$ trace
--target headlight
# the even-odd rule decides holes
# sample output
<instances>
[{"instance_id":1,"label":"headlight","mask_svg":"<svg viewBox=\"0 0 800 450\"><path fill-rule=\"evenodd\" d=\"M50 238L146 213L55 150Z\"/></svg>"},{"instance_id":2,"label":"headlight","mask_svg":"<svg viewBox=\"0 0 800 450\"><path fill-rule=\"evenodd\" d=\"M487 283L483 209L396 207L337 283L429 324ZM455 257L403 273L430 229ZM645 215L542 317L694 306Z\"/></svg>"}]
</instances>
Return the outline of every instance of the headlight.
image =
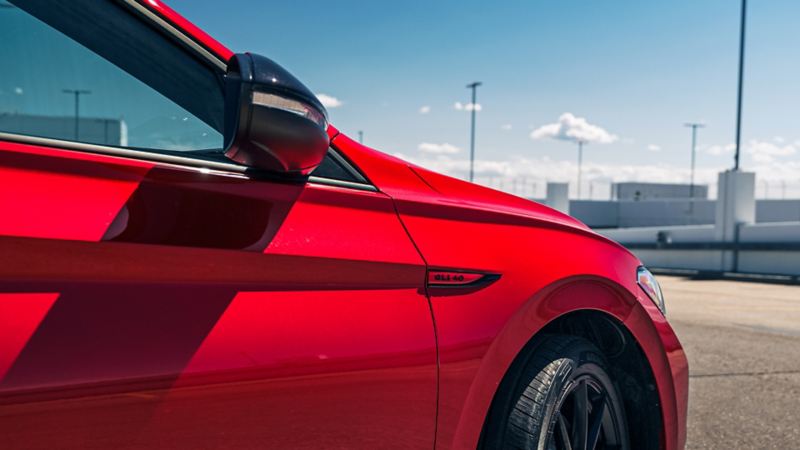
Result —
<instances>
[{"instance_id":1,"label":"headlight","mask_svg":"<svg viewBox=\"0 0 800 450\"><path fill-rule=\"evenodd\" d=\"M655 304L663 314L666 314L665 304L663 294L659 284L653 274L648 269L643 266L640 266L637 271L637 282L640 287Z\"/></svg>"}]
</instances>

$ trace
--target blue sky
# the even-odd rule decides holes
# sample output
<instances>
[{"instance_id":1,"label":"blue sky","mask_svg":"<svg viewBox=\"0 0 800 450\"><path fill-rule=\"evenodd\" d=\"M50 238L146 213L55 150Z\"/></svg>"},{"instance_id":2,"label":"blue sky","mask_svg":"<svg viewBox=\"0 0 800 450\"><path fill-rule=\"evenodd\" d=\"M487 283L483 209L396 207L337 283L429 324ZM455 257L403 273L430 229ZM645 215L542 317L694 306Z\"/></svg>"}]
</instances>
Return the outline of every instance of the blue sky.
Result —
<instances>
[{"instance_id":1,"label":"blue sky","mask_svg":"<svg viewBox=\"0 0 800 450\"><path fill-rule=\"evenodd\" d=\"M616 137L606 144L594 143L586 148L587 179L686 180L689 162L689 131L681 126L686 121L701 120L709 125L700 132L698 162L701 180L712 181L717 171L733 164L728 145L734 141L739 5L735 0L606 1L588 0L375 2L371 1L302 1L286 2L227 0L222 8L219 1L171 0L169 4L233 50L262 53L281 63L317 92L337 98L342 105L329 109L333 124L353 136L363 129L366 144L463 177L469 144L469 113L453 106L470 101L466 83L480 79L477 142L479 176L569 179L574 171L575 144L555 139L531 139L531 132L570 112ZM770 179L794 182L800 175L798 121L794 114L800 95L800 33L795 32L800 15L800 2L789 0L750 2L745 93L744 167L758 170Z\"/></svg>"}]
</instances>

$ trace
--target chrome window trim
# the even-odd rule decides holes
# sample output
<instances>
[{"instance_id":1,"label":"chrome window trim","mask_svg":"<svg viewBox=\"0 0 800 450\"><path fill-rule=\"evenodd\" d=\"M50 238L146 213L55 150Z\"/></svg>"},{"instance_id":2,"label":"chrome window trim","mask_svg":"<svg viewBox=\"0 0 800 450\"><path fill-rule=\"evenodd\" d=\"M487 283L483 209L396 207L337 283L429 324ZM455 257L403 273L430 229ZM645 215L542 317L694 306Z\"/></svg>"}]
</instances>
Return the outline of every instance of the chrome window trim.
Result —
<instances>
[{"instance_id":1,"label":"chrome window trim","mask_svg":"<svg viewBox=\"0 0 800 450\"><path fill-rule=\"evenodd\" d=\"M334 179L318 177L312 175L308 177L309 182L320 184L354 189L358 190L374 192L378 192L378 189L374 186L370 184L365 184Z\"/></svg>"},{"instance_id":2,"label":"chrome window trim","mask_svg":"<svg viewBox=\"0 0 800 450\"><path fill-rule=\"evenodd\" d=\"M160 17L160 16L136 0L122 0L125 4L134 9L155 24L187 46L219 69L224 73L227 69L227 63L202 46L196 41L185 33Z\"/></svg>"},{"instance_id":3,"label":"chrome window trim","mask_svg":"<svg viewBox=\"0 0 800 450\"><path fill-rule=\"evenodd\" d=\"M56 139L10 133L0 131L0 141L12 142L67 150L106 155L163 163L195 169L203 169L251 178L255 177L256 173L250 167L234 163L228 163L183 156L160 153L152 151L115 147ZM376 187L367 183L358 183L313 176L309 176L307 181L312 183L374 192L379 191Z\"/></svg>"},{"instance_id":4,"label":"chrome window trim","mask_svg":"<svg viewBox=\"0 0 800 450\"><path fill-rule=\"evenodd\" d=\"M329 151L332 155L333 159L356 179L358 183L372 185L361 172L344 157L341 153L332 143L329 147Z\"/></svg>"},{"instance_id":5,"label":"chrome window trim","mask_svg":"<svg viewBox=\"0 0 800 450\"><path fill-rule=\"evenodd\" d=\"M80 151L90 153L153 161L186 166L218 170L242 174L246 172L248 167L233 163L225 163L175 155L160 153L153 151L116 147L50 138L9 133L0 131L0 140L67 150Z\"/></svg>"}]
</instances>

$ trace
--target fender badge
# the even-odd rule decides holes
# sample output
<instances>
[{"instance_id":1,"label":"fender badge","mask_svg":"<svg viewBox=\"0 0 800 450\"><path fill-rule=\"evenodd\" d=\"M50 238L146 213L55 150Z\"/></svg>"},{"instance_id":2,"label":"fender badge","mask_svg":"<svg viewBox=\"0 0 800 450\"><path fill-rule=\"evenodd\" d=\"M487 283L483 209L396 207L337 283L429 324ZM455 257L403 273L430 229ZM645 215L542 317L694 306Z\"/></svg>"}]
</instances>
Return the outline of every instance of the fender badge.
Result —
<instances>
[{"instance_id":1,"label":"fender badge","mask_svg":"<svg viewBox=\"0 0 800 450\"><path fill-rule=\"evenodd\" d=\"M455 270L429 270L428 273L427 283L428 287L433 289L438 288L461 290L466 289L470 291L480 289L490 284L500 278L498 274L493 274Z\"/></svg>"},{"instance_id":2,"label":"fender badge","mask_svg":"<svg viewBox=\"0 0 800 450\"><path fill-rule=\"evenodd\" d=\"M484 277L484 274L447 271L428 271L428 285L449 286L466 285L477 281Z\"/></svg>"}]
</instances>

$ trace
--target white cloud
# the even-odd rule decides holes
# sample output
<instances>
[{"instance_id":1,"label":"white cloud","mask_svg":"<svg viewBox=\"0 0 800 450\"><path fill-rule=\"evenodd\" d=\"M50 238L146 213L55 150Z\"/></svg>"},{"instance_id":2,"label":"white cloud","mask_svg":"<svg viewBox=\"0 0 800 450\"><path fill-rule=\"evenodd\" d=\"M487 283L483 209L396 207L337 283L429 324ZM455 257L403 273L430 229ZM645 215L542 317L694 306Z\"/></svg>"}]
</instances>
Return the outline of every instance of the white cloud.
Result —
<instances>
[{"instance_id":1,"label":"white cloud","mask_svg":"<svg viewBox=\"0 0 800 450\"><path fill-rule=\"evenodd\" d=\"M424 105L419 108L419 114L426 114L430 113L431 109L432 108L428 105Z\"/></svg>"},{"instance_id":2,"label":"white cloud","mask_svg":"<svg viewBox=\"0 0 800 450\"><path fill-rule=\"evenodd\" d=\"M791 144L785 144L785 139L777 137L769 141L763 141L755 139L749 141L742 146L743 152L749 155L755 163L771 163L776 162L778 158L788 156L794 155L800 147L800 140ZM735 144L730 143L726 145L712 145L704 150L709 154L715 156L719 156L735 152Z\"/></svg>"},{"instance_id":3,"label":"white cloud","mask_svg":"<svg viewBox=\"0 0 800 450\"><path fill-rule=\"evenodd\" d=\"M342 106L343 102L337 98L323 93L318 93L316 95L320 102L327 108L336 108Z\"/></svg>"},{"instance_id":4,"label":"white cloud","mask_svg":"<svg viewBox=\"0 0 800 450\"><path fill-rule=\"evenodd\" d=\"M455 102L454 107L454 109L461 111L472 111L473 109L476 111L481 111L483 106L479 103L469 103L463 104L460 102Z\"/></svg>"},{"instance_id":5,"label":"white cloud","mask_svg":"<svg viewBox=\"0 0 800 450\"><path fill-rule=\"evenodd\" d=\"M574 182L577 171L576 161L566 160L555 160L548 157L532 158L515 157L507 160L489 160L479 159L475 161L475 177L500 177L508 179L526 177L532 180ZM689 182L689 168L658 164L632 165L626 164L607 164L583 162L584 180L603 181ZM394 155L435 171L462 178L467 178L469 171L469 160L443 153L433 154L423 152L418 157L402 154ZM713 168L700 168L697 172L697 181L703 183L711 183L716 182L718 170ZM800 166L796 172L800 173Z\"/></svg>"},{"instance_id":6,"label":"white cloud","mask_svg":"<svg viewBox=\"0 0 800 450\"><path fill-rule=\"evenodd\" d=\"M512 125L510 124L502 124L500 128L505 131L508 131L512 129Z\"/></svg>"},{"instance_id":7,"label":"white cloud","mask_svg":"<svg viewBox=\"0 0 800 450\"><path fill-rule=\"evenodd\" d=\"M726 145L713 145L704 149L707 153L714 156L718 156L729 153L733 152L735 149L735 144L731 143Z\"/></svg>"},{"instance_id":8,"label":"white cloud","mask_svg":"<svg viewBox=\"0 0 800 450\"><path fill-rule=\"evenodd\" d=\"M792 144L785 145L781 145L770 142L754 140L750 140L745 148L746 152L751 155L752 159L756 162L761 163L770 163L776 160L776 157L789 156L795 154L797 150Z\"/></svg>"},{"instance_id":9,"label":"white cloud","mask_svg":"<svg viewBox=\"0 0 800 450\"><path fill-rule=\"evenodd\" d=\"M654 144L649 144L646 149L652 152L659 152L663 149L658 145Z\"/></svg>"},{"instance_id":10,"label":"white cloud","mask_svg":"<svg viewBox=\"0 0 800 450\"><path fill-rule=\"evenodd\" d=\"M541 139L548 138L567 141L583 141L589 143L599 143L606 144L614 142L618 140L618 136L610 133L599 126L588 123L585 118L578 117L568 112L563 114L559 117L557 122L544 125L534 130L530 135L532 139Z\"/></svg>"},{"instance_id":11,"label":"white cloud","mask_svg":"<svg viewBox=\"0 0 800 450\"><path fill-rule=\"evenodd\" d=\"M454 154L459 153L461 149L453 145L447 143L437 144L424 142L418 145L418 150L423 153L444 155L445 154Z\"/></svg>"},{"instance_id":12,"label":"white cloud","mask_svg":"<svg viewBox=\"0 0 800 450\"><path fill-rule=\"evenodd\" d=\"M519 181L524 180L529 187L534 183L539 187L536 195L543 196L545 181L570 182L574 186L578 166L574 160L555 160L548 157L530 158L516 156L501 160L479 159L475 161L476 182L513 191L513 180ZM592 161L584 161L583 170L584 189L588 189L588 183L592 182L597 183L595 192L607 192L609 183L627 181L675 183L689 183L690 171L688 165L599 163ZM776 160L769 162L747 162L744 170L756 172L758 187L765 183L770 183L770 192L781 183L787 182L787 197L800 196L800 185L796 180L800 179L800 160ZM422 151L414 155L394 154L398 157L438 172L463 179L467 179L469 172L469 160L460 154L432 153ZM713 196L716 191L718 173L728 166L716 164L716 167L697 167L695 178L696 183L708 184ZM521 184L516 184L518 190ZM525 195L533 195L529 192Z\"/></svg>"}]
</instances>

